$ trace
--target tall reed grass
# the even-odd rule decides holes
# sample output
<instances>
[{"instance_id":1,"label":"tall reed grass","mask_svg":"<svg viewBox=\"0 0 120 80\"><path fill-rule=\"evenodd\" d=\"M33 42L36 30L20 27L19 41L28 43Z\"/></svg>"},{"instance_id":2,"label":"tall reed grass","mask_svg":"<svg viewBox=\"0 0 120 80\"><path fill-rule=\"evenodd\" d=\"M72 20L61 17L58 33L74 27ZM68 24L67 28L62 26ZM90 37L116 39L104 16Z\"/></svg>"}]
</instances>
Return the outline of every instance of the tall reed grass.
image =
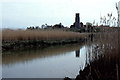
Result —
<instances>
[{"instance_id":1,"label":"tall reed grass","mask_svg":"<svg viewBox=\"0 0 120 80\"><path fill-rule=\"evenodd\" d=\"M51 40L66 39L74 39L84 37L88 35L83 33L82 34L74 32L70 32L69 30L69 32L60 30L16 30L4 29L6 30L2 30L2 41L12 41L27 40Z\"/></svg>"},{"instance_id":2,"label":"tall reed grass","mask_svg":"<svg viewBox=\"0 0 120 80\"><path fill-rule=\"evenodd\" d=\"M107 32L95 34L94 36L92 48L91 53L90 50L88 54L85 59L89 61L86 61L86 66L84 70L82 71L80 71L80 73L76 78L76 80L83 80L81 79L90 80L119 80L120 74L120 30L116 28L112 28L107 30L105 31ZM92 57L92 61L91 59Z\"/></svg>"}]
</instances>

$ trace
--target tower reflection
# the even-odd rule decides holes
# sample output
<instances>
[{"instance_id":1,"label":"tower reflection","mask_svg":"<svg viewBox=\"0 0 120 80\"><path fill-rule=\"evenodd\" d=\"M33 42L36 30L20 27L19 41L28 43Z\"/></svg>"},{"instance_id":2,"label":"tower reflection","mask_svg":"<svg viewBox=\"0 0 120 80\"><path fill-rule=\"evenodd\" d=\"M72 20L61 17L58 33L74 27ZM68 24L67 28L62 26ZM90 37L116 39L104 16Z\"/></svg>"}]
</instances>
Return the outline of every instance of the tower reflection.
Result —
<instances>
[{"instance_id":1,"label":"tower reflection","mask_svg":"<svg viewBox=\"0 0 120 80\"><path fill-rule=\"evenodd\" d=\"M76 50L75 53L76 53L76 57L79 57L80 55L80 50Z\"/></svg>"}]
</instances>

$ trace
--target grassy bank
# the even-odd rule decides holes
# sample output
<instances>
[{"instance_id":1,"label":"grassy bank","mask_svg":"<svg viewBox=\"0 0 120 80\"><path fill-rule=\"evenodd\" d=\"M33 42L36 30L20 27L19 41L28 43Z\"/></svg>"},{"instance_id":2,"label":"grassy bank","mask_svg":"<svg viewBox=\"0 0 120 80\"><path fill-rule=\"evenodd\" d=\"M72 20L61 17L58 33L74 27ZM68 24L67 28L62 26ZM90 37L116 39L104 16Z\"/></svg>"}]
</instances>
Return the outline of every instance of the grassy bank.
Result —
<instances>
[{"instance_id":1,"label":"grassy bank","mask_svg":"<svg viewBox=\"0 0 120 80\"><path fill-rule=\"evenodd\" d=\"M45 47L51 45L64 44L73 43L84 42L87 37L88 37L88 33L80 33L67 31L57 30L15 30L5 29L7 30L3 30L2 33L2 49L5 50L16 49L23 48L27 47L25 48L40 47Z\"/></svg>"}]
</instances>

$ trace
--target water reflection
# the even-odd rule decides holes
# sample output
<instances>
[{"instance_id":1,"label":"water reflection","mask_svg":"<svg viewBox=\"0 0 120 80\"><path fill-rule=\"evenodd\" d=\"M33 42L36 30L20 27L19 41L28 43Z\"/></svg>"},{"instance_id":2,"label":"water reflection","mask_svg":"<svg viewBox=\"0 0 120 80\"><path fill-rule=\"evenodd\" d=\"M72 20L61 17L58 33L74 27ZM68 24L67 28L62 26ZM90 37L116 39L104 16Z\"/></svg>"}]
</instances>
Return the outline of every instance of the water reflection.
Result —
<instances>
[{"instance_id":1,"label":"water reflection","mask_svg":"<svg viewBox=\"0 0 120 80\"><path fill-rule=\"evenodd\" d=\"M81 68L83 70L85 66L86 58L85 59L86 51L86 45L84 44L68 44L70 45L59 46L53 46L42 49L34 49L18 51L14 51L4 52L3 59L3 77L6 78L6 77L9 78L63 78L67 76L72 77L70 78L75 78L76 76L79 72L78 70Z\"/></svg>"},{"instance_id":2,"label":"water reflection","mask_svg":"<svg viewBox=\"0 0 120 80\"><path fill-rule=\"evenodd\" d=\"M42 49L31 49L19 51L11 51L2 53L5 54L1 57L3 57L3 64L8 64L11 63L9 64L13 63L18 62L16 63L21 62L28 61L33 59L42 58L40 59L54 56L64 55L69 52L75 51L81 48L83 45L75 44L74 45L70 45L58 46L53 47L55 46L53 46Z\"/></svg>"},{"instance_id":3,"label":"water reflection","mask_svg":"<svg viewBox=\"0 0 120 80\"><path fill-rule=\"evenodd\" d=\"M76 57L79 57L80 55L80 49L75 51L76 53Z\"/></svg>"}]
</instances>

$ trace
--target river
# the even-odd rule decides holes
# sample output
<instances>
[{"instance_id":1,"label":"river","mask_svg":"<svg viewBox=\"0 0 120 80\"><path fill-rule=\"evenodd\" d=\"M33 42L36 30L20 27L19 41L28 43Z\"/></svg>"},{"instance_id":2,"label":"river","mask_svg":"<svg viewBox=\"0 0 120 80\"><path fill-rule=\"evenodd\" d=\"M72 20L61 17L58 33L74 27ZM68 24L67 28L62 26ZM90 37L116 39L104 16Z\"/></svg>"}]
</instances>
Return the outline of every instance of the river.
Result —
<instances>
[{"instance_id":1,"label":"river","mask_svg":"<svg viewBox=\"0 0 120 80\"><path fill-rule=\"evenodd\" d=\"M86 64L86 56L87 52L86 49L88 49L88 46L84 44L68 44L70 45L53 46L42 49L32 49L13 51L7 51L2 54L5 54L2 59L2 77L5 78L63 78L69 76L67 77L75 78L79 72L80 68L81 69L83 70Z\"/></svg>"}]
</instances>

